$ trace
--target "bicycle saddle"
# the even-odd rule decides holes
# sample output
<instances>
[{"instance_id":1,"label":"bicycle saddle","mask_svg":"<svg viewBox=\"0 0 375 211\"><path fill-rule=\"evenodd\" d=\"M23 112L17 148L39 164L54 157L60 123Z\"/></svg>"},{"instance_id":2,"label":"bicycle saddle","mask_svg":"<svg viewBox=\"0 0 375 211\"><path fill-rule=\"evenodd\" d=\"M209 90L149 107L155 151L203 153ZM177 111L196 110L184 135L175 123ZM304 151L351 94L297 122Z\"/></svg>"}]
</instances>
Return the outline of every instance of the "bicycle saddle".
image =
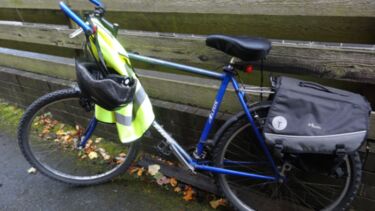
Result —
<instances>
[{"instance_id":1,"label":"bicycle saddle","mask_svg":"<svg viewBox=\"0 0 375 211\"><path fill-rule=\"evenodd\" d=\"M216 35L209 35L206 40L206 45L208 46L224 52L232 56L239 58L244 61L255 61L260 59L265 58L271 49L271 43L267 39L255 37L236 36Z\"/></svg>"}]
</instances>

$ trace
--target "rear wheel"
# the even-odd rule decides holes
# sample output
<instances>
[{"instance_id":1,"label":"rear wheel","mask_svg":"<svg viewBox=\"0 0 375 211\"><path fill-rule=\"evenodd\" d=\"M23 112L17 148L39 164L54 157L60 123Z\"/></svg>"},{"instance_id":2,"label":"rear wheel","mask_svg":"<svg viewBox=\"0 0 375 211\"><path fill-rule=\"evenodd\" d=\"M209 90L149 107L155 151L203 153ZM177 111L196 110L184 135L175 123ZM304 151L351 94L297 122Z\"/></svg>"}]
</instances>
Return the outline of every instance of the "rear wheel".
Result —
<instances>
[{"instance_id":1,"label":"rear wheel","mask_svg":"<svg viewBox=\"0 0 375 211\"><path fill-rule=\"evenodd\" d=\"M64 89L46 95L40 98L27 108L20 122L18 130L18 139L21 150L25 157L33 167L43 174L58 181L75 185L86 185L97 184L105 182L125 171L131 164L136 155L137 149L137 143L127 144L123 144L119 143L115 126L111 124L98 123L96 128L93 134L87 143L85 149L78 149L77 144L80 140L91 118L94 117L93 111L88 111L80 105L80 91L75 89Z\"/></svg>"},{"instance_id":2,"label":"rear wheel","mask_svg":"<svg viewBox=\"0 0 375 211\"><path fill-rule=\"evenodd\" d=\"M281 159L274 158L279 169L290 167L289 171L285 171L286 178L284 182L258 180L245 177L226 175L218 175L218 181L221 189L232 204L240 210L308 210L346 210L354 198L360 185L361 177L361 164L358 152L345 157L341 162L337 162L334 156L310 154L302 155L286 155ZM273 171L266 158L246 118L242 118L228 129L219 141L214 153L214 161L216 166L234 170L265 175L273 175ZM261 119L266 117L268 109L257 112Z\"/></svg>"}]
</instances>

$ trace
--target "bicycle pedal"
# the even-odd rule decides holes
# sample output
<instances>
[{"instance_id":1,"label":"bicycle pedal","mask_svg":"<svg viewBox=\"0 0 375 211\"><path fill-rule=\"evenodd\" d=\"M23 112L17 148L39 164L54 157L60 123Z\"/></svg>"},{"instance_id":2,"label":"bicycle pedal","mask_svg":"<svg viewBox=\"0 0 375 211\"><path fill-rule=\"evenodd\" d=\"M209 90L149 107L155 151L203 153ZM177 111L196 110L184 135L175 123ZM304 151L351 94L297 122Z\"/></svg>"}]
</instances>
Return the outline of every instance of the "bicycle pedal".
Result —
<instances>
[{"instance_id":1,"label":"bicycle pedal","mask_svg":"<svg viewBox=\"0 0 375 211\"><path fill-rule=\"evenodd\" d=\"M166 141L162 140L164 141L162 141L155 147L158 152L166 156L170 156L172 152L169 145Z\"/></svg>"}]
</instances>

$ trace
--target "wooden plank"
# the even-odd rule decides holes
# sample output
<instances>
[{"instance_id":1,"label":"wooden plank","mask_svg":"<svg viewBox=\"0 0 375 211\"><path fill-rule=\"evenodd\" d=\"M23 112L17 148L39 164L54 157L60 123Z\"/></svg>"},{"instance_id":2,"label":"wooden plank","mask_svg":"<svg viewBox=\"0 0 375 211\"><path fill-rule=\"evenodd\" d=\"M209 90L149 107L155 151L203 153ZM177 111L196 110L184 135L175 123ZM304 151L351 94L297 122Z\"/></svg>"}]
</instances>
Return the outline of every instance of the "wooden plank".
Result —
<instances>
[{"instance_id":1,"label":"wooden plank","mask_svg":"<svg viewBox=\"0 0 375 211\"><path fill-rule=\"evenodd\" d=\"M132 30L150 31L191 34L199 34L203 35L212 34L222 34L256 36L265 37L271 39L284 39L293 40L316 41L371 44L375 43L375 31L372 29L375 24L375 18L369 17L351 17L305 16L291 15L292 16L253 15L217 14L203 13L199 14L189 13L151 13L129 12L111 12L105 15L110 20L119 24L121 28Z\"/></svg>"},{"instance_id":2,"label":"wooden plank","mask_svg":"<svg viewBox=\"0 0 375 211\"><path fill-rule=\"evenodd\" d=\"M0 39L10 40L15 41L22 41L32 43L43 44L70 48L74 48L78 49L81 44L83 40L81 36L79 39L69 39L68 35L75 30L70 29L66 26L62 25L42 24L37 24L17 22L7 21L0 21Z\"/></svg>"},{"instance_id":3,"label":"wooden plank","mask_svg":"<svg viewBox=\"0 0 375 211\"><path fill-rule=\"evenodd\" d=\"M217 90L219 86L219 81L180 75L143 70L136 69L141 79L142 84L150 96L156 99L164 100L179 103L192 105L205 108L211 108L215 98ZM4 66L28 71L45 75L70 80L75 80L74 60L66 58L22 51L10 49L0 48L0 65ZM222 103L221 110L223 112L228 112L232 113L237 111L241 108L239 103L233 103L237 98L232 88L225 94L225 102ZM257 100L257 95L252 96L252 100Z\"/></svg>"},{"instance_id":4,"label":"wooden plank","mask_svg":"<svg viewBox=\"0 0 375 211\"><path fill-rule=\"evenodd\" d=\"M116 0L104 1L108 11L144 12L163 13L200 13L223 14L241 14L278 15L321 16L334 16L371 17L375 17L375 5L374 1L364 0L343 0L339 1L335 0L304 1L288 0L208 0L204 1L188 0L164 0L156 2L153 0ZM0 4L1 8L21 8L44 9L58 9L58 4L59 0L2 0ZM86 10L94 8L87 0L66 0L74 9Z\"/></svg>"},{"instance_id":5,"label":"wooden plank","mask_svg":"<svg viewBox=\"0 0 375 211\"><path fill-rule=\"evenodd\" d=\"M0 65L14 68L24 70L32 70L32 72L56 77L66 79L72 79L75 77L74 64L71 59L60 57L36 53L14 50L12 49L0 48Z\"/></svg>"},{"instance_id":6,"label":"wooden plank","mask_svg":"<svg viewBox=\"0 0 375 211\"><path fill-rule=\"evenodd\" d=\"M118 23L127 29L148 31L171 32L193 34L211 34L220 33L224 34L260 36L275 39L305 40L356 43L375 43L375 32L373 28L375 21L374 3L365 0L355 1L337 1L333 0L313 2L289 0L285 1L277 0L269 1L238 0L234 2L226 0L197 1L193 0L185 1L179 0L158 2L156 5L152 0L132 1L126 1L117 0L108 2L110 10L105 16L110 20ZM31 1L22 0L16 1L8 0L0 4L0 6L11 8L36 8L40 11L47 11L44 9L58 9L56 1L35 0ZM37 16L27 11L31 9L19 9L9 14L25 16L24 20L38 19L43 24L47 19L41 15ZM69 1L75 10L92 10L93 6L86 0L79 1ZM58 16L63 15L60 11Z\"/></svg>"},{"instance_id":7,"label":"wooden plank","mask_svg":"<svg viewBox=\"0 0 375 211\"><path fill-rule=\"evenodd\" d=\"M141 78L141 82L151 97L158 99L179 103L191 105L204 108L210 108L215 97L216 92L219 86L219 82L208 79L204 79L188 76L183 76L174 74L157 72L145 70L137 70ZM42 74L71 80L75 80L74 65L73 59L69 59L60 57L22 51L0 48L0 65L25 70ZM232 102L236 102L236 97L232 89L226 95L220 111L232 113L240 110L239 104ZM375 139L375 113L372 111L370 121L370 128L369 139ZM256 100L256 96L253 96L252 100Z\"/></svg>"},{"instance_id":8,"label":"wooden plank","mask_svg":"<svg viewBox=\"0 0 375 211\"><path fill-rule=\"evenodd\" d=\"M188 0L169 0L159 1L156 3L152 0L129 0L125 2L121 0L112 0L110 1L104 1L108 6L108 10L119 11L150 12L183 13L203 13L226 14L254 14L281 15L334 16L368 16L375 17L375 13L374 11L375 5L374 1L362 0L339 1L335 0L306 1L286 0L209 0L204 1ZM87 4L85 0L80 0L78 1L71 1L72 5L78 8L87 9Z\"/></svg>"},{"instance_id":9,"label":"wooden plank","mask_svg":"<svg viewBox=\"0 0 375 211\"><path fill-rule=\"evenodd\" d=\"M69 48L62 48L50 45L46 45L33 43L29 43L25 44L24 42L20 41L4 40L0 39L0 47L8 48L13 49L27 51L31 51L33 52L46 54L64 57L68 57L69 58L74 57L75 53L75 49Z\"/></svg>"},{"instance_id":10,"label":"wooden plank","mask_svg":"<svg viewBox=\"0 0 375 211\"><path fill-rule=\"evenodd\" d=\"M66 24L67 21L67 17L61 11L57 10L45 10L27 9L5 8L0 8L0 20L16 21L27 22L39 23L56 24Z\"/></svg>"},{"instance_id":11,"label":"wooden plank","mask_svg":"<svg viewBox=\"0 0 375 211\"><path fill-rule=\"evenodd\" d=\"M266 65L271 69L276 70L307 74L305 73L313 74L322 78L345 80L363 82L371 84L375 84L375 47L367 45L359 46L304 42L276 41L273 42L273 49L267 59ZM169 34L121 30L119 33L119 40L127 50L139 52L141 54L193 65L198 65L206 67L211 66L217 67L220 64L224 64L229 61L229 57L219 51L206 47L204 43L205 37L200 36L177 34ZM2 21L0 24L0 39L33 43L79 49L82 45L83 36L73 39L69 39L67 35L73 31L66 26L56 25L35 24L15 22L6 22Z\"/></svg>"}]
</instances>

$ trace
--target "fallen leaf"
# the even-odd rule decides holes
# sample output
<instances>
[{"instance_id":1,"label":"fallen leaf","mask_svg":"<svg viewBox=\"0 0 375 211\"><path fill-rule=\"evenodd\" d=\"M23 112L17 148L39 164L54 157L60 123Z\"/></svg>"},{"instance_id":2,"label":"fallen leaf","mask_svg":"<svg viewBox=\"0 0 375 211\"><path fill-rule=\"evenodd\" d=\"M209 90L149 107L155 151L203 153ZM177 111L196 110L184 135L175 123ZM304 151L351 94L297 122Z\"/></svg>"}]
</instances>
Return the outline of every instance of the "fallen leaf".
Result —
<instances>
[{"instance_id":1,"label":"fallen leaf","mask_svg":"<svg viewBox=\"0 0 375 211\"><path fill-rule=\"evenodd\" d=\"M100 143L102 140L102 138L96 138L95 141L95 143Z\"/></svg>"},{"instance_id":2,"label":"fallen leaf","mask_svg":"<svg viewBox=\"0 0 375 211\"><path fill-rule=\"evenodd\" d=\"M37 171L34 167L31 167L27 170L28 174L36 174L36 170Z\"/></svg>"},{"instance_id":3,"label":"fallen leaf","mask_svg":"<svg viewBox=\"0 0 375 211\"><path fill-rule=\"evenodd\" d=\"M164 176L161 172L157 172L153 177L157 180L158 180L164 177Z\"/></svg>"},{"instance_id":4,"label":"fallen leaf","mask_svg":"<svg viewBox=\"0 0 375 211\"><path fill-rule=\"evenodd\" d=\"M152 165L149 165L148 168L148 173L153 176L154 176L158 173L160 169L160 165L156 164Z\"/></svg>"},{"instance_id":5,"label":"fallen leaf","mask_svg":"<svg viewBox=\"0 0 375 211\"><path fill-rule=\"evenodd\" d=\"M58 122L57 120L53 120L51 124L54 126L55 126L59 123Z\"/></svg>"},{"instance_id":6,"label":"fallen leaf","mask_svg":"<svg viewBox=\"0 0 375 211\"><path fill-rule=\"evenodd\" d=\"M212 208L216 209L217 208L220 206L225 206L227 202L226 201L225 199L221 198L217 200L213 200L209 202Z\"/></svg>"},{"instance_id":7,"label":"fallen leaf","mask_svg":"<svg viewBox=\"0 0 375 211\"><path fill-rule=\"evenodd\" d=\"M85 148L90 148L93 143L92 139L89 139L86 144Z\"/></svg>"},{"instance_id":8,"label":"fallen leaf","mask_svg":"<svg viewBox=\"0 0 375 211\"><path fill-rule=\"evenodd\" d=\"M190 201L193 200L193 196L194 192L192 188L193 187L188 186L187 187L184 192L184 197L182 198L186 201Z\"/></svg>"},{"instance_id":9,"label":"fallen leaf","mask_svg":"<svg viewBox=\"0 0 375 211\"><path fill-rule=\"evenodd\" d=\"M74 138L70 135L65 135L63 138L63 139L65 143L70 143L72 140Z\"/></svg>"},{"instance_id":10,"label":"fallen leaf","mask_svg":"<svg viewBox=\"0 0 375 211\"><path fill-rule=\"evenodd\" d=\"M59 129L56 133L56 135L60 136L65 135L65 131L61 129Z\"/></svg>"},{"instance_id":11,"label":"fallen leaf","mask_svg":"<svg viewBox=\"0 0 375 211\"><path fill-rule=\"evenodd\" d=\"M50 132L49 128L47 127L43 129L42 134L43 135L45 135Z\"/></svg>"},{"instance_id":12,"label":"fallen leaf","mask_svg":"<svg viewBox=\"0 0 375 211\"><path fill-rule=\"evenodd\" d=\"M138 171L139 167L130 167L129 172L130 176L131 175Z\"/></svg>"},{"instance_id":13,"label":"fallen leaf","mask_svg":"<svg viewBox=\"0 0 375 211\"><path fill-rule=\"evenodd\" d=\"M97 152L93 151L91 151L88 155L89 159L92 160L98 158L98 156Z\"/></svg>"},{"instance_id":14,"label":"fallen leaf","mask_svg":"<svg viewBox=\"0 0 375 211\"><path fill-rule=\"evenodd\" d=\"M116 159L116 163L119 164L123 163L125 160L125 158L119 157L114 158Z\"/></svg>"},{"instance_id":15,"label":"fallen leaf","mask_svg":"<svg viewBox=\"0 0 375 211\"><path fill-rule=\"evenodd\" d=\"M167 177L163 176L162 178L157 179L157 181L156 181L158 185L170 184L168 183L170 182L169 179Z\"/></svg>"},{"instance_id":16,"label":"fallen leaf","mask_svg":"<svg viewBox=\"0 0 375 211\"><path fill-rule=\"evenodd\" d=\"M178 183L176 179L172 177L171 179L170 177L170 184L172 187L176 187Z\"/></svg>"},{"instance_id":17,"label":"fallen leaf","mask_svg":"<svg viewBox=\"0 0 375 211\"><path fill-rule=\"evenodd\" d=\"M110 154L109 156L103 148L99 148L98 150L101 155L102 156L104 160L109 160L110 158Z\"/></svg>"},{"instance_id":18,"label":"fallen leaf","mask_svg":"<svg viewBox=\"0 0 375 211\"><path fill-rule=\"evenodd\" d=\"M144 170L143 166L142 168L139 168L137 172L137 176L140 177L141 177L144 171Z\"/></svg>"},{"instance_id":19,"label":"fallen leaf","mask_svg":"<svg viewBox=\"0 0 375 211\"><path fill-rule=\"evenodd\" d=\"M174 192L178 192L177 193L181 192L181 188L177 186L177 187L174 188Z\"/></svg>"}]
</instances>

